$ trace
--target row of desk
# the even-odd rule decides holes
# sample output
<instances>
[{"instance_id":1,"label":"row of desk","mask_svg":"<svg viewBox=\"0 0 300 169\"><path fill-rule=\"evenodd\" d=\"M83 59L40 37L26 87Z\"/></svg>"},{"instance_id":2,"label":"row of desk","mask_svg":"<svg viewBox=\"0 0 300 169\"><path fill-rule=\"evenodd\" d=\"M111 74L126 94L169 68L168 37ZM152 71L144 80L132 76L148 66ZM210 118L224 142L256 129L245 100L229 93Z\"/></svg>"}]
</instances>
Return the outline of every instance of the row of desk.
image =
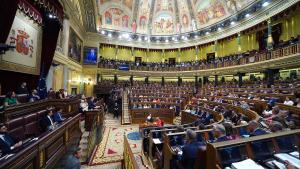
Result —
<instances>
[{"instance_id":1,"label":"row of desk","mask_svg":"<svg viewBox=\"0 0 300 169\"><path fill-rule=\"evenodd\" d=\"M28 144L24 147L21 147L19 151L12 156L6 159L5 158L0 161L0 168L6 169L35 168L53 168L63 155L67 152L70 147L78 145L81 136L80 125L80 118L81 114L78 114L73 117L69 117L66 121L58 125L54 130L44 133L38 137L39 139Z\"/></svg>"}]
</instances>

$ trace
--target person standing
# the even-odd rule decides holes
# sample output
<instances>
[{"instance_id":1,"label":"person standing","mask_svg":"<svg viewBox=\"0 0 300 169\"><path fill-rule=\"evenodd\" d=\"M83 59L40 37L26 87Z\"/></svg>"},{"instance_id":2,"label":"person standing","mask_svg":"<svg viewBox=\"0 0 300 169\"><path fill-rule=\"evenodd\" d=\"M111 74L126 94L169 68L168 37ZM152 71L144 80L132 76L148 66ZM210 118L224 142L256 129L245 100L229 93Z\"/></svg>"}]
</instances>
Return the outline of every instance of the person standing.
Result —
<instances>
[{"instance_id":1,"label":"person standing","mask_svg":"<svg viewBox=\"0 0 300 169\"><path fill-rule=\"evenodd\" d=\"M68 158L66 160L65 165L65 169L80 169L81 167L80 159L81 155L81 148L77 148L73 153L72 155L68 156Z\"/></svg>"},{"instance_id":2,"label":"person standing","mask_svg":"<svg viewBox=\"0 0 300 169\"><path fill-rule=\"evenodd\" d=\"M115 116L118 120L119 111L119 107L117 102L115 102L114 109L113 118L115 118Z\"/></svg>"}]
</instances>

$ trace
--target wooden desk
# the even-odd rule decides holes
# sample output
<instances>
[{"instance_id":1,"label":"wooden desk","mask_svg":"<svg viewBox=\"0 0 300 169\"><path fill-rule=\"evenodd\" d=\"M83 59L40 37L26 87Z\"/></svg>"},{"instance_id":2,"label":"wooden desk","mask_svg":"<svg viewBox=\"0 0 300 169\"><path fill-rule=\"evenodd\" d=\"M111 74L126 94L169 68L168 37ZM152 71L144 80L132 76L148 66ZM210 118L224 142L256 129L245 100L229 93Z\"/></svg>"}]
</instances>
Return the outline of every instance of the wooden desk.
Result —
<instances>
[{"instance_id":1,"label":"wooden desk","mask_svg":"<svg viewBox=\"0 0 300 169\"><path fill-rule=\"evenodd\" d=\"M38 140L32 143L18 152L13 156L7 159L0 162L0 168L6 169L41 168L53 168L57 162L64 154L68 148L74 144L78 144L80 139L81 134L80 127L80 113L75 116L70 118L65 122L60 125L52 131L47 132L42 135Z\"/></svg>"},{"instance_id":2,"label":"wooden desk","mask_svg":"<svg viewBox=\"0 0 300 169\"><path fill-rule=\"evenodd\" d=\"M246 138L242 138L237 140L223 141L225 142L209 143L207 145L207 154L206 156L210 158L207 158L207 169L215 169L220 168L220 158L218 154L218 149L234 146L238 146L239 145L244 147L245 151L243 155L247 158L249 158L253 159L254 157L253 148L252 150L251 143L253 142L266 140L270 140L274 153L278 153L281 151L277 143L276 138L290 136L294 137L295 143L295 144L299 146L300 144L299 139L300 133L300 129L296 129L298 130L293 130L280 132L276 133L268 134L257 136Z\"/></svg>"},{"instance_id":3,"label":"wooden desk","mask_svg":"<svg viewBox=\"0 0 300 169\"><path fill-rule=\"evenodd\" d=\"M78 113L79 111L79 107L80 99L76 97L77 98L61 99L46 99L35 102L24 103L13 106L10 106L5 109L4 113L4 117L3 121L7 121L16 118L23 116L40 111L49 107L61 108L63 111L62 113L64 117L70 117Z\"/></svg>"},{"instance_id":4,"label":"wooden desk","mask_svg":"<svg viewBox=\"0 0 300 169\"><path fill-rule=\"evenodd\" d=\"M174 114L175 116L175 111L170 109L164 109L158 108L160 109L155 109L149 108L151 109L131 109L129 110L131 114L132 123L135 124L140 124L145 122L149 114L153 114L152 115L153 118L158 117L166 123L171 124L173 124Z\"/></svg>"}]
</instances>

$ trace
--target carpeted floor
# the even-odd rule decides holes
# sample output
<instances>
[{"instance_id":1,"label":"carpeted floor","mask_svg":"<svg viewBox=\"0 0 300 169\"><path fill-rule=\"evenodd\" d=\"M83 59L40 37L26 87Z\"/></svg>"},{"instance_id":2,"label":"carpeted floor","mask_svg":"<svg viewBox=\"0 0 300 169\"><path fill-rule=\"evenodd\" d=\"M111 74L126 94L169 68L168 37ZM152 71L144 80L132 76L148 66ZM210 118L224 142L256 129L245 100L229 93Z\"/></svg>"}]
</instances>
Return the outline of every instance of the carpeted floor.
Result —
<instances>
[{"instance_id":1,"label":"carpeted floor","mask_svg":"<svg viewBox=\"0 0 300 169\"><path fill-rule=\"evenodd\" d=\"M117 162L115 163L111 163L99 165L91 166L87 166L85 165L80 168L85 169L122 169L122 164L121 162Z\"/></svg>"},{"instance_id":2,"label":"carpeted floor","mask_svg":"<svg viewBox=\"0 0 300 169\"><path fill-rule=\"evenodd\" d=\"M92 165L102 164L121 161L123 159L124 137L125 134L127 138L128 137L133 153L136 153L141 152L142 142L141 138L139 137L138 126L136 125L132 125L128 126L112 126L106 127L103 136L102 142L98 145L92 161Z\"/></svg>"}]
</instances>

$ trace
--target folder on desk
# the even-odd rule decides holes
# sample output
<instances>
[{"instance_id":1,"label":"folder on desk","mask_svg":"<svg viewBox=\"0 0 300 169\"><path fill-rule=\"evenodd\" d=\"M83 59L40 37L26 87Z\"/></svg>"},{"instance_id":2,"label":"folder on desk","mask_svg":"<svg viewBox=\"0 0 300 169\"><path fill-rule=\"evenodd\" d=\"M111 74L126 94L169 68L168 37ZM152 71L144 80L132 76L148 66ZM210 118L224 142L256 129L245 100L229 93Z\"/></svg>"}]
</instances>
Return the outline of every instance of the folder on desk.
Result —
<instances>
[{"instance_id":1,"label":"folder on desk","mask_svg":"<svg viewBox=\"0 0 300 169\"><path fill-rule=\"evenodd\" d=\"M281 161L287 161L294 166L299 169L300 169L300 160L288 154L284 153L277 153L279 154L275 154L274 156Z\"/></svg>"},{"instance_id":2,"label":"folder on desk","mask_svg":"<svg viewBox=\"0 0 300 169\"><path fill-rule=\"evenodd\" d=\"M160 139L156 138L153 138L154 145L155 144L161 144L162 143Z\"/></svg>"},{"instance_id":3,"label":"folder on desk","mask_svg":"<svg viewBox=\"0 0 300 169\"><path fill-rule=\"evenodd\" d=\"M239 162L233 163L232 162L231 168L234 169L251 169L249 168L254 169L265 169L262 166L256 163L252 160L251 159L247 159Z\"/></svg>"}]
</instances>

